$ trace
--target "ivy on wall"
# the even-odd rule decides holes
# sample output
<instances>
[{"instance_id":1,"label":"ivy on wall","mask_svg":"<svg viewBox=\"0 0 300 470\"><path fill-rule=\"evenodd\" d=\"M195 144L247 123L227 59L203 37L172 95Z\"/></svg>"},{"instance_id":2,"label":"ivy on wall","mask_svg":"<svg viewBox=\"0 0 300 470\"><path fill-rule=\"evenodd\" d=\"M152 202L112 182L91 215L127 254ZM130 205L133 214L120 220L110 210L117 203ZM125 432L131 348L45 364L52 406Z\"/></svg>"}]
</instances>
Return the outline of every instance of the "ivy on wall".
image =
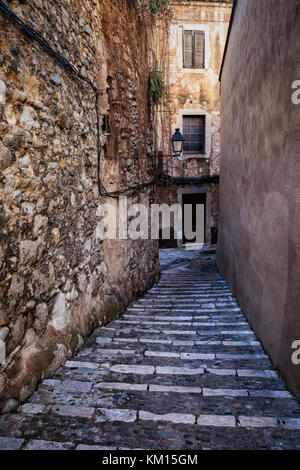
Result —
<instances>
[{"instance_id":1,"label":"ivy on wall","mask_svg":"<svg viewBox=\"0 0 300 470\"><path fill-rule=\"evenodd\" d=\"M160 17L171 17L172 15L172 11L170 5L170 0L134 0L135 4L136 7L139 13L147 11L151 13L153 16Z\"/></svg>"},{"instance_id":2,"label":"ivy on wall","mask_svg":"<svg viewBox=\"0 0 300 470\"><path fill-rule=\"evenodd\" d=\"M154 105L158 106L161 102L162 99L166 92L163 78L162 73L159 69L155 69L149 72L149 99Z\"/></svg>"},{"instance_id":3,"label":"ivy on wall","mask_svg":"<svg viewBox=\"0 0 300 470\"><path fill-rule=\"evenodd\" d=\"M169 3L171 2L168 0L149 0L149 4L151 13L155 15L165 15L169 16L171 15L171 11Z\"/></svg>"}]
</instances>

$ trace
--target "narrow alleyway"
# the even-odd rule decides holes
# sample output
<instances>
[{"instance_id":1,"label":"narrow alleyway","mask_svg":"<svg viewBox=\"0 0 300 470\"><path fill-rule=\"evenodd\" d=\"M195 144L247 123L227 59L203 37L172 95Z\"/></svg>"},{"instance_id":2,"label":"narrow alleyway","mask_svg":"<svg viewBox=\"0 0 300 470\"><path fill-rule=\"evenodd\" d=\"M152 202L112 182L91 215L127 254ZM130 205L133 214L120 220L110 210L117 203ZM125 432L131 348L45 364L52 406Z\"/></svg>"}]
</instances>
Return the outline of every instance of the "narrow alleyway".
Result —
<instances>
[{"instance_id":1,"label":"narrow alleyway","mask_svg":"<svg viewBox=\"0 0 300 470\"><path fill-rule=\"evenodd\" d=\"M0 449L7 449L213 449L300 449L300 406L286 389L250 328L225 282L216 271L213 254L182 255L179 261L172 251L162 253L163 271L161 281L128 309L121 319L95 331L80 354L58 371L53 380L45 380L38 390L20 412L0 417Z\"/></svg>"}]
</instances>

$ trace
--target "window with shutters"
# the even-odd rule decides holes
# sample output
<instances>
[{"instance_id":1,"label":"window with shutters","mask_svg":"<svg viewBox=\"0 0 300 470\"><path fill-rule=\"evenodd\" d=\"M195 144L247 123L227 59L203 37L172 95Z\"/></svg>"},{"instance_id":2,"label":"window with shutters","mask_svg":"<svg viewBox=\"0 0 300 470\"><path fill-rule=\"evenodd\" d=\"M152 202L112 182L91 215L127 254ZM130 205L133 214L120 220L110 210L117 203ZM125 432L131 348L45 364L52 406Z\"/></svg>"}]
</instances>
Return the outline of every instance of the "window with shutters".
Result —
<instances>
[{"instance_id":1,"label":"window with shutters","mask_svg":"<svg viewBox=\"0 0 300 470\"><path fill-rule=\"evenodd\" d=\"M203 31L183 30L183 67L190 69L205 69L205 32Z\"/></svg>"},{"instance_id":2,"label":"window with shutters","mask_svg":"<svg viewBox=\"0 0 300 470\"><path fill-rule=\"evenodd\" d=\"M201 115L193 116L183 116L183 135L186 140L184 143L184 150L183 148L185 154L199 154L205 152L205 116Z\"/></svg>"}]
</instances>

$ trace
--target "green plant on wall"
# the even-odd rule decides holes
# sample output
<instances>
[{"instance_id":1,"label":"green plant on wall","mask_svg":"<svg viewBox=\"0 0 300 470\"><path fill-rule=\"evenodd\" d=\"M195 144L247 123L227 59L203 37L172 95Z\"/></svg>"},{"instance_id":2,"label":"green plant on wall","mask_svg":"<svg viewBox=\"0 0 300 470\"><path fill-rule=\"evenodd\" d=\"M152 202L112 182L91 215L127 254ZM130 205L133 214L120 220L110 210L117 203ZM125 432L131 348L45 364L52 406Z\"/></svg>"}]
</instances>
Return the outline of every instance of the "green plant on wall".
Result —
<instances>
[{"instance_id":1,"label":"green plant on wall","mask_svg":"<svg viewBox=\"0 0 300 470\"><path fill-rule=\"evenodd\" d=\"M150 9L151 13L155 15L159 14L170 14L169 0L149 0L150 5Z\"/></svg>"},{"instance_id":2,"label":"green plant on wall","mask_svg":"<svg viewBox=\"0 0 300 470\"><path fill-rule=\"evenodd\" d=\"M144 15L147 13L151 15L152 19L156 18L163 19L163 18L168 19L172 18L172 10L170 4L172 0L133 0L135 6L139 15Z\"/></svg>"},{"instance_id":3,"label":"green plant on wall","mask_svg":"<svg viewBox=\"0 0 300 470\"><path fill-rule=\"evenodd\" d=\"M170 5L170 0L134 0L134 2L135 6L140 13L148 11L149 12L154 16L162 18L164 17L169 19L172 15L172 13Z\"/></svg>"},{"instance_id":4,"label":"green plant on wall","mask_svg":"<svg viewBox=\"0 0 300 470\"><path fill-rule=\"evenodd\" d=\"M152 103L156 106L160 104L162 99L165 94L165 87L163 78L162 73L159 69L155 69L149 72L149 98Z\"/></svg>"}]
</instances>

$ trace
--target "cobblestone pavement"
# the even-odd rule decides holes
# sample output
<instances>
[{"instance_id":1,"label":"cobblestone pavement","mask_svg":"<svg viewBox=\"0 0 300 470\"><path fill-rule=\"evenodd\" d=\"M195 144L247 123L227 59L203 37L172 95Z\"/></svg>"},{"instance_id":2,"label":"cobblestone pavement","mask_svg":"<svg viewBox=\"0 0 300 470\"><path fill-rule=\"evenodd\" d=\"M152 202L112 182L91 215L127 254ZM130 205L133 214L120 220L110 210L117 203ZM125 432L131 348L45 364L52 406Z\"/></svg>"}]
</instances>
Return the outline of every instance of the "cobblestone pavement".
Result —
<instances>
[{"instance_id":1,"label":"cobblestone pavement","mask_svg":"<svg viewBox=\"0 0 300 470\"><path fill-rule=\"evenodd\" d=\"M161 281L128 309L122 318L94 332L81 352L58 371L53 379L44 381L34 395L16 414L0 416L0 449L172 449L176 450L225 449L300 449L300 406L286 389L250 328L225 282L216 271L212 256L199 254L184 265L170 266L163 272Z\"/></svg>"}]
</instances>

